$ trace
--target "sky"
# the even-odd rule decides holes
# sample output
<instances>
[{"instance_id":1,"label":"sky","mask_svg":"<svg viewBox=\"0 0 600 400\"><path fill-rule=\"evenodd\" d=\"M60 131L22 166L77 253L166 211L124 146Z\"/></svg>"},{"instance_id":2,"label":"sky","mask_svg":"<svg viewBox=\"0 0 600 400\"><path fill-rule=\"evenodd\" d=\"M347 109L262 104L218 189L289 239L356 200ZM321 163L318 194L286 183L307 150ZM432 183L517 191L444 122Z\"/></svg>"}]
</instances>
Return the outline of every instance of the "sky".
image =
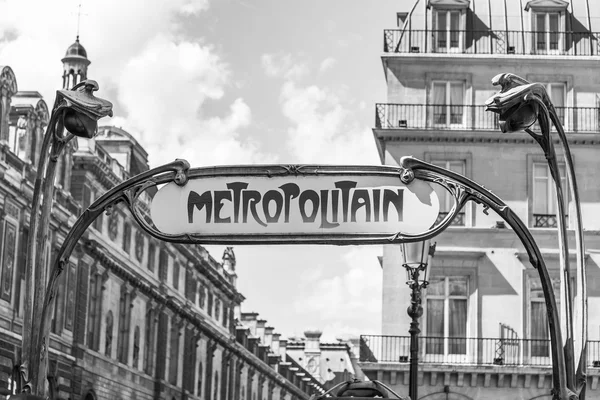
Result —
<instances>
[{"instance_id":1,"label":"sky","mask_svg":"<svg viewBox=\"0 0 600 400\"><path fill-rule=\"evenodd\" d=\"M80 40L91 61L87 77L97 81L101 89L95 94L114 103L114 118L101 120L101 125L117 125L132 134L148 150L151 168L183 157L193 166L269 163L292 164L380 164L372 132L376 103L387 99L381 58L383 29L396 27L396 11L409 11L413 0L299 0L82 0L79 30ZM284 337L301 336L306 329L323 330L323 340L362 334L376 334L381 332L381 269L377 257L382 254L382 246L236 246L238 289L246 298L241 307L244 312L257 312ZM19 90L38 90L51 108L56 90L61 88L62 65L60 60L77 35L79 0L0 0L0 65L10 65L16 76ZM221 260L223 246L209 246L213 258Z\"/></svg>"}]
</instances>

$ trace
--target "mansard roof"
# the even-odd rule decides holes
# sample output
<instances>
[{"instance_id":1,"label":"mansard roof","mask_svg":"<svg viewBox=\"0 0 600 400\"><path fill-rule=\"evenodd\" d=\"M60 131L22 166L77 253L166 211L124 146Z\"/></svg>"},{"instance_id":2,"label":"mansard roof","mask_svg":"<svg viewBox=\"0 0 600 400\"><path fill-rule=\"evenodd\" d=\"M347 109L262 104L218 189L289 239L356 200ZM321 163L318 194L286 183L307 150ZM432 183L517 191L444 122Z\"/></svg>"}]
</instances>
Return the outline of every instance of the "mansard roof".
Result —
<instances>
[{"instance_id":1,"label":"mansard roof","mask_svg":"<svg viewBox=\"0 0 600 400\"><path fill-rule=\"evenodd\" d=\"M531 0L526 3L525 10L529 12L530 8L537 9L547 9L560 10L564 10L568 7L569 3L567 1L559 0Z\"/></svg>"},{"instance_id":2,"label":"mansard roof","mask_svg":"<svg viewBox=\"0 0 600 400\"><path fill-rule=\"evenodd\" d=\"M428 8L432 8L459 9L469 8L470 0L428 0Z\"/></svg>"}]
</instances>

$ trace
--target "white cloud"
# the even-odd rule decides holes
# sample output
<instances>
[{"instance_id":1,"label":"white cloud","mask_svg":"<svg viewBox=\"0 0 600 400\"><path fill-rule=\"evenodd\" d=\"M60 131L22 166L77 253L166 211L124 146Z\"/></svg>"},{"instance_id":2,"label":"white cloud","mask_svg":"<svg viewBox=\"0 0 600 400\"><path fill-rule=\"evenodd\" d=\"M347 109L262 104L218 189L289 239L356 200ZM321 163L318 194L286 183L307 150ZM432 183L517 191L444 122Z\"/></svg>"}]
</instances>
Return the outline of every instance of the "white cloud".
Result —
<instances>
[{"instance_id":1,"label":"white cloud","mask_svg":"<svg viewBox=\"0 0 600 400\"><path fill-rule=\"evenodd\" d=\"M263 54L261 57L261 62L266 75L272 77L282 77L288 79L298 79L306 76L309 72L308 66L304 63L295 61L290 54Z\"/></svg>"},{"instance_id":2,"label":"white cloud","mask_svg":"<svg viewBox=\"0 0 600 400\"><path fill-rule=\"evenodd\" d=\"M101 124L118 124L136 136L149 153L152 166L178 158L186 158L194 165L273 161L274 156L260 154L258 143L241 137L240 131L249 126L253 117L250 108L241 98L232 101L224 115L204 115L203 106L207 101L221 101L232 80L230 69L213 48L200 37L182 39L179 17L197 14L209 8L208 0L127 0L91 0L83 3L81 22L81 40L92 62L88 71L88 78L97 80L101 86L96 96L106 98L115 104L113 120L101 120ZM11 65L16 75L20 90L39 90L51 107L54 97L54 91L60 87L62 71L59 60L75 37L78 0L69 0L60 2L8 0L0 4L0 38L10 36L10 40L0 40L0 60Z\"/></svg>"},{"instance_id":3,"label":"white cloud","mask_svg":"<svg viewBox=\"0 0 600 400\"><path fill-rule=\"evenodd\" d=\"M298 314L317 314L323 322L323 326L319 327L323 332L324 337L331 341L334 336L341 334L362 334L379 332L381 324L382 274L377 257L381 255L381 246L376 246L352 248L346 252L342 259L341 267L347 268L334 276L317 280L304 281L300 284L307 293L303 298L294 302L294 311Z\"/></svg>"},{"instance_id":4,"label":"white cloud","mask_svg":"<svg viewBox=\"0 0 600 400\"><path fill-rule=\"evenodd\" d=\"M334 67L336 63L336 62L335 58L331 57L328 57L321 62L319 69L320 72L322 73Z\"/></svg>"},{"instance_id":5,"label":"white cloud","mask_svg":"<svg viewBox=\"0 0 600 400\"><path fill-rule=\"evenodd\" d=\"M361 126L345 106L340 97L331 90L326 88L320 88L315 85L307 86L299 86L293 81L286 81L282 88L281 97L283 113L291 122L291 126L288 130L288 143L290 150L300 163L355 164L378 164L377 153L370 128Z\"/></svg>"}]
</instances>

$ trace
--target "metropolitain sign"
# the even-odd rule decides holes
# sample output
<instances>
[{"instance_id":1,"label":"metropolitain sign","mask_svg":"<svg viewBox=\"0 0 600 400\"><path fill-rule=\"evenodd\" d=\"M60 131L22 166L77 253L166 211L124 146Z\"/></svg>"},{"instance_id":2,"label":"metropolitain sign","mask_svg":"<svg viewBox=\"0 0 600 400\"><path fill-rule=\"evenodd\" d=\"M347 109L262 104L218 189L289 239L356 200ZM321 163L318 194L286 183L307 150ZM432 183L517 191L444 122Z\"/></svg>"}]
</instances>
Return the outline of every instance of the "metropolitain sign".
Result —
<instances>
[{"instance_id":1,"label":"metropolitain sign","mask_svg":"<svg viewBox=\"0 0 600 400\"><path fill-rule=\"evenodd\" d=\"M201 168L190 170L188 182L182 187L173 182L160 188L152 200L150 209L152 222L162 234L174 236L181 235L192 235L207 242L232 243L322 243L340 244L383 243L390 237L399 234L413 235L427 231L435 222L439 212L439 200L428 183L416 179L406 186L400 179L401 170L396 167L374 166L299 166L253 165L247 166Z\"/></svg>"}]
</instances>

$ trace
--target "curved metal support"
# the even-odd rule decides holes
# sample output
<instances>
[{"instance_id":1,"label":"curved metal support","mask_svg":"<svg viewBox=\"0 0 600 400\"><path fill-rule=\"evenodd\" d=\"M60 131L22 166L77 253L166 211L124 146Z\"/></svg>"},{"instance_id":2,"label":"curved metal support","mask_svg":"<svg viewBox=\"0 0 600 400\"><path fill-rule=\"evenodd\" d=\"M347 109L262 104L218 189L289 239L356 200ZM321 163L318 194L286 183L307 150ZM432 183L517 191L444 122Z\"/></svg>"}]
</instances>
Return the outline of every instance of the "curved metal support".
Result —
<instances>
[{"instance_id":1,"label":"curved metal support","mask_svg":"<svg viewBox=\"0 0 600 400\"><path fill-rule=\"evenodd\" d=\"M155 185L155 180L162 182L174 181L178 184L185 184L190 164L184 160L177 160L171 163L144 172L123 182L107 192L90 205L79 217L67 235L54 260L48 281L42 306L38 335L38 340L36 348L45 350L38 353L41 361L37 364L38 368L34 376L34 385L39 390L44 387L47 374L48 359L46 350L49 345L49 340L52 300L55 295L57 281L64 268L68 264L70 256L78 241L93 222L103 213L121 202L125 202L133 213L135 206L134 200L147 188Z\"/></svg>"},{"instance_id":2,"label":"curved metal support","mask_svg":"<svg viewBox=\"0 0 600 400\"><path fill-rule=\"evenodd\" d=\"M494 76L491 83L502 86L502 90L486 102L487 109L500 114L502 132L523 129L539 143L545 154L556 186L559 214L558 218L561 252L561 266L563 273L563 287L567 340L565 345L569 382L569 387L579 395L579 399L584 400L587 370L587 289L583 227L578 189L571 152L564 130L552 102L543 85L531 82L512 74L507 73ZM575 231L577 262L577 286L578 300L575 310L573 306L574 297L570 283L570 273L566 232L565 208L559 172L550 130L550 122L555 126L564 151L564 156L570 185L570 191L575 208L576 227ZM527 128L539 119L542 134L537 134ZM574 370L577 362L577 371Z\"/></svg>"},{"instance_id":3,"label":"curved metal support","mask_svg":"<svg viewBox=\"0 0 600 400\"><path fill-rule=\"evenodd\" d=\"M576 373L576 387L580 400L584 400L587 381L587 339L588 331L587 283L585 257L585 247L583 231L583 222L577 181L574 169L574 165L568 141L555 109L551 103L548 108L550 118L557 131L564 151L564 155L570 187L570 192L575 208L575 217L576 225L575 234L577 261L577 289L578 303L575 307L575 320L574 353L575 357L579 356L579 360Z\"/></svg>"},{"instance_id":4,"label":"curved metal support","mask_svg":"<svg viewBox=\"0 0 600 400\"><path fill-rule=\"evenodd\" d=\"M399 164L405 168L413 171L415 179L421 179L429 182L446 181L455 186L461 186L467 195L465 202L471 200L492 209L506 221L520 239L528 254L530 263L538 271L544 295L547 311L552 353L553 385L553 400L569 400L573 394L567 387L567 372L564 354L561 350L562 343L562 334L558 323L559 317L550 277L540 250L526 226L514 212L498 197L484 187L465 177L456 173L411 157L402 157Z\"/></svg>"},{"instance_id":5,"label":"curved metal support","mask_svg":"<svg viewBox=\"0 0 600 400\"><path fill-rule=\"evenodd\" d=\"M68 142L76 136L91 138L97 133L97 119L112 114L112 104L105 100L97 98L91 93L99 88L95 81L84 81L71 90L58 90L49 124L43 139L35 180L31 213L31 218L25 270L26 278L24 321L21 356L17 363L21 372L18 390L46 397L46 376L38 377L31 373L36 370L41 358L46 357L47 347L39 347L39 328L42 312L42 303L45 293L46 271L44 257L53 200L54 181L57 161ZM64 135L65 127L69 132Z\"/></svg>"}]
</instances>

